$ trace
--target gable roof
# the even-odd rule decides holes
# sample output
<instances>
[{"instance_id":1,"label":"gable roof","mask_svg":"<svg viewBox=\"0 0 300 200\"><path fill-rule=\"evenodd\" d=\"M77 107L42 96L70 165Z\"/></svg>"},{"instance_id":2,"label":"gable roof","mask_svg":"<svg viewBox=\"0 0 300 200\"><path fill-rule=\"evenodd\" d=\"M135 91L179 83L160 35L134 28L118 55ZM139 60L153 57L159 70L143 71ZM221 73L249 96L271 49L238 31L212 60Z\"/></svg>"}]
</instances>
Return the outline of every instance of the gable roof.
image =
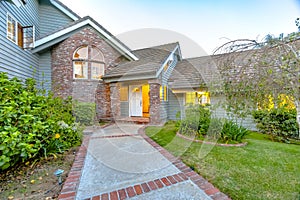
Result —
<instances>
[{"instance_id":1,"label":"gable roof","mask_svg":"<svg viewBox=\"0 0 300 200\"><path fill-rule=\"evenodd\" d=\"M104 79L128 76L147 75L148 79L149 77L156 78L157 73L161 67L162 65L173 51L178 47L179 47L179 43L177 42L147 48L139 49L132 51L138 58L138 60L129 62L122 63L117 66L111 70L107 72L105 76L103 77Z\"/></svg>"},{"instance_id":2,"label":"gable roof","mask_svg":"<svg viewBox=\"0 0 300 200\"><path fill-rule=\"evenodd\" d=\"M74 12L65 5L58 0L50 0L50 3L53 5L65 14L75 21L76 20L80 19L81 17Z\"/></svg>"},{"instance_id":3,"label":"gable roof","mask_svg":"<svg viewBox=\"0 0 300 200\"><path fill-rule=\"evenodd\" d=\"M119 40L115 37L97 22L95 20L88 16L86 16L76 21L71 23L64 27L52 33L41 38L35 42L35 46L32 50L33 53L41 52L42 51L68 38L72 34L86 26L90 26L93 28L103 36L106 40L106 41L120 52L126 56L129 60L137 60L138 58L132 53L130 49Z\"/></svg>"}]
</instances>

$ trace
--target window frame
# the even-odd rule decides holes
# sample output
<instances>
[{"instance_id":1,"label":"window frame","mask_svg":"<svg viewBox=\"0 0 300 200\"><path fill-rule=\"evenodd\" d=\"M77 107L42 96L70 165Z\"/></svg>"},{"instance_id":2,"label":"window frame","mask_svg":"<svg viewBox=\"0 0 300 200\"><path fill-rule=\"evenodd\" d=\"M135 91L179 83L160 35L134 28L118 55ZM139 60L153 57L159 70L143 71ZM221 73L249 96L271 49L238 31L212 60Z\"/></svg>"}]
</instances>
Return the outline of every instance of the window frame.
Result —
<instances>
[{"instance_id":1,"label":"window frame","mask_svg":"<svg viewBox=\"0 0 300 200\"><path fill-rule=\"evenodd\" d=\"M24 49L34 48L35 40L35 27L34 25L30 26L22 26L22 25L13 15L8 12L7 11L6 26L6 36L8 40L9 40L21 48ZM27 28L32 28L32 43L26 46L25 45L25 38L28 38L23 34L28 33L23 30ZM10 18L15 22L14 33L15 37L15 41L12 39L11 39L8 26L9 18ZM21 41L18 40L22 39L21 40ZM20 34L21 32L21 36Z\"/></svg>"},{"instance_id":2,"label":"window frame","mask_svg":"<svg viewBox=\"0 0 300 200\"><path fill-rule=\"evenodd\" d=\"M159 91L160 95L160 101L164 102L168 102L168 85L161 85L160 88L160 93Z\"/></svg>"},{"instance_id":3,"label":"window frame","mask_svg":"<svg viewBox=\"0 0 300 200\"><path fill-rule=\"evenodd\" d=\"M102 78L93 78L93 71L96 71L92 69L94 68L93 64L99 64L103 65L103 69L101 70L103 73L101 76L105 75L105 70L106 66L105 63L104 56L101 50L95 46L89 45L80 45L73 53L72 59L73 71L73 79L76 80L93 80L95 81L102 80ZM86 70L87 76L83 78L81 78L75 77L75 62L85 62L86 64ZM86 48L87 50L87 54L86 58L75 58L75 54L82 48ZM96 49L101 55L101 61L99 60L92 59L92 49Z\"/></svg>"},{"instance_id":4,"label":"window frame","mask_svg":"<svg viewBox=\"0 0 300 200\"><path fill-rule=\"evenodd\" d=\"M7 39L16 44L18 43L18 30L17 32L18 26L18 22L14 16L9 13L7 13L6 24ZM15 41L11 38L8 26L9 20L10 17L15 23L14 26L14 32L13 34L15 38Z\"/></svg>"}]
</instances>

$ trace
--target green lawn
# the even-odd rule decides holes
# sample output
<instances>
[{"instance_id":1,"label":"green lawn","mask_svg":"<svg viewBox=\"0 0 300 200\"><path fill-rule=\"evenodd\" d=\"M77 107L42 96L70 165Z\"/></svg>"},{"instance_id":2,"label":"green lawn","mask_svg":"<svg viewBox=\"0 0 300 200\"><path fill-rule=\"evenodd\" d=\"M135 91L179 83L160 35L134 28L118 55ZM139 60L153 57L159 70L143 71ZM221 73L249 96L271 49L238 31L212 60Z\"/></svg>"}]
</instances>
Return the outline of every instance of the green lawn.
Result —
<instances>
[{"instance_id":1,"label":"green lawn","mask_svg":"<svg viewBox=\"0 0 300 200\"><path fill-rule=\"evenodd\" d=\"M272 199L279 199L300 200L300 146L296 145L273 142L267 139L267 136L256 133L252 133L245 138L249 145L242 147L224 147L195 143L176 137L176 130L174 122L169 122L163 127L148 127L145 133L175 156L181 156L182 161L204 177L216 186L224 193L228 195L233 199L261 200Z\"/></svg>"}]
</instances>

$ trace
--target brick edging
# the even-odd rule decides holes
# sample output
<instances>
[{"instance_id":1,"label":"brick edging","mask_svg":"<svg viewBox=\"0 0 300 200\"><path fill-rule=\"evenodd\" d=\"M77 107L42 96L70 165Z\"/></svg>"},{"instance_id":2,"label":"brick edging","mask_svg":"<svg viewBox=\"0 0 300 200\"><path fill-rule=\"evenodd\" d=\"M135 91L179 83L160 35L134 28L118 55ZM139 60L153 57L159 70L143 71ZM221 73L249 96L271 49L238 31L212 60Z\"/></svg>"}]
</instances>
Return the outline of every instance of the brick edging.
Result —
<instances>
[{"instance_id":1,"label":"brick edging","mask_svg":"<svg viewBox=\"0 0 300 200\"><path fill-rule=\"evenodd\" d=\"M188 137L181 134L177 132L176 136L177 136L186 140L187 140L199 143L213 145L217 146L230 147L243 147L247 145L248 144L247 142L235 144L222 144L211 142L200 140L195 139L191 138Z\"/></svg>"},{"instance_id":2,"label":"brick edging","mask_svg":"<svg viewBox=\"0 0 300 200\"><path fill-rule=\"evenodd\" d=\"M177 158L170 153L146 135L144 130L149 125L141 127L138 131L138 133L150 144L155 148L167 159L175 166L186 176L201 189L209 196L214 200L230 200L230 199L226 194L222 193L219 189L215 187L208 181L194 171L189 167L182 162L179 158Z\"/></svg>"},{"instance_id":3,"label":"brick edging","mask_svg":"<svg viewBox=\"0 0 300 200\"><path fill-rule=\"evenodd\" d=\"M58 200L75 200L76 196L76 193L80 182L81 174L82 176L82 171L84 164L90 139L91 135L85 135L83 139L82 143L76 155L75 159L66 179L64 183L61 191L59 197L58 195Z\"/></svg>"}]
</instances>

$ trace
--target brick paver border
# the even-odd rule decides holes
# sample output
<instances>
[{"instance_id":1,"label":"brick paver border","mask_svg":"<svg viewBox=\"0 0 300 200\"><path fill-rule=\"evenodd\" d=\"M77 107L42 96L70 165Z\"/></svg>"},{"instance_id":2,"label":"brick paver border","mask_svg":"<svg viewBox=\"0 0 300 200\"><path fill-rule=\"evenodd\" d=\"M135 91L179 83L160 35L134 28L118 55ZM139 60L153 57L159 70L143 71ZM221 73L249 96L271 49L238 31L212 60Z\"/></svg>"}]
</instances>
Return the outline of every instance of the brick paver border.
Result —
<instances>
[{"instance_id":1,"label":"brick paver border","mask_svg":"<svg viewBox=\"0 0 300 200\"><path fill-rule=\"evenodd\" d=\"M85 135L83 139L83 141L76 155L74 162L68 175L65 182L64 183L60 194L58 197L59 200L75 200L76 196L76 194L79 184L86 155L91 135Z\"/></svg>"},{"instance_id":2,"label":"brick paver border","mask_svg":"<svg viewBox=\"0 0 300 200\"><path fill-rule=\"evenodd\" d=\"M209 196L214 200L231 200L228 196L221 192L215 187L201 176L195 172L190 168L184 164L181 160L175 157L159 145L146 135L144 131L147 126L144 126L138 130L138 133L150 144L155 148L167 159L176 167L180 170L180 173L171 175L150 181L139 184L134 185L106 193L101 194L87 199L94 200L111 199L109 200L121 200L145 193L147 193L164 187L168 187L177 183L189 180L193 182ZM87 153L88 146L90 139L94 139L90 135L86 135L83 140L82 144L78 151L71 169L66 180L63 185L61 192L58 198L60 200L75 200L77 191L79 184L82 171L84 165L84 161ZM129 134L125 135L109 137L107 138L121 137L132 136L134 135ZM105 138L108 136L102 136L98 138Z\"/></svg>"}]
</instances>

